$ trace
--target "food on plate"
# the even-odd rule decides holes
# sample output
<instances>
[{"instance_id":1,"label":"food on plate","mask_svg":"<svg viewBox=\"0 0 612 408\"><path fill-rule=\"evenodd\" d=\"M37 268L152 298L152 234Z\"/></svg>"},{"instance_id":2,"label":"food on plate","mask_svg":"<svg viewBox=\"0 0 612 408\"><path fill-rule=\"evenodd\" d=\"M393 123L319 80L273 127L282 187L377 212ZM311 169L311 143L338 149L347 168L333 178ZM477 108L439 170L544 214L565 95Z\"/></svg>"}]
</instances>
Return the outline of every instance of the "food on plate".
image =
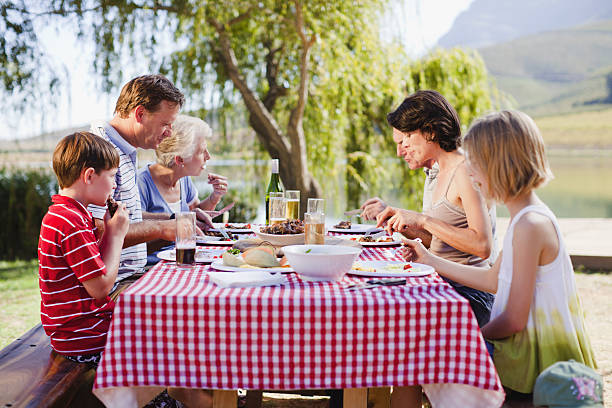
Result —
<instances>
[{"instance_id":1,"label":"food on plate","mask_svg":"<svg viewBox=\"0 0 612 408\"><path fill-rule=\"evenodd\" d=\"M281 266L281 264L276 257L274 253L274 249L269 247L255 247L249 249L244 252L242 257L246 263L253 266L262 267L277 267Z\"/></svg>"},{"instance_id":2,"label":"food on plate","mask_svg":"<svg viewBox=\"0 0 612 408\"><path fill-rule=\"evenodd\" d=\"M357 238L358 237L353 237L349 239L360 242L394 242L393 238L389 236L385 236L376 238L374 238L371 236L364 236Z\"/></svg>"},{"instance_id":3,"label":"food on plate","mask_svg":"<svg viewBox=\"0 0 612 408\"><path fill-rule=\"evenodd\" d=\"M350 229L352 225L351 222L352 221L340 221L338 224L333 226L334 228L341 229Z\"/></svg>"},{"instance_id":4,"label":"food on plate","mask_svg":"<svg viewBox=\"0 0 612 408\"><path fill-rule=\"evenodd\" d=\"M359 263L354 263L352 267L353 270L361 271L366 272L376 272L376 268L370 267L366 267Z\"/></svg>"},{"instance_id":5,"label":"food on plate","mask_svg":"<svg viewBox=\"0 0 612 408\"><path fill-rule=\"evenodd\" d=\"M261 233L279 235L302 234L304 233L304 225L303 221L299 220L288 220L281 223L262 227L260 230Z\"/></svg>"},{"instance_id":6,"label":"food on plate","mask_svg":"<svg viewBox=\"0 0 612 408\"><path fill-rule=\"evenodd\" d=\"M109 196L106 201L106 204L111 218L113 217L118 207L118 205L116 201L111 197Z\"/></svg>"},{"instance_id":7,"label":"food on plate","mask_svg":"<svg viewBox=\"0 0 612 408\"><path fill-rule=\"evenodd\" d=\"M240 250L236 249L229 249L223 253L222 257L224 265L238 267L242 266L246 263L240 253Z\"/></svg>"},{"instance_id":8,"label":"food on plate","mask_svg":"<svg viewBox=\"0 0 612 408\"><path fill-rule=\"evenodd\" d=\"M368 267L356 262L353 264L352 269L358 271L369 272L392 273L399 273L408 270L412 271L417 272L410 263L403 264L399 263L395 264L389 264L376 268L372 267Z\"/></svg>"},{"instance_id":9,"label":"food on plate","mask_svg":"<svg viewBox=\"0 0 612 408\"><path fill-rule=\"evenodd\" d=\"M251 224L232 224L226 223L225 226L225 228L232 229L251 229Z\"/></svg>"},{"instance_id":10,"label":"food on plate","mask_svg":"<svg viewBox=\"0 0 612 408\"><path fill-rule=\"evenodd\" d=\"M220 241L227 241L234 240L236 239L232 233L228 231L226 231L230 239L229 240L223 236L221 232L217 231L206 231L203 233L207 236L209 236L218 237Z\"/></svg>"}]
</instances>

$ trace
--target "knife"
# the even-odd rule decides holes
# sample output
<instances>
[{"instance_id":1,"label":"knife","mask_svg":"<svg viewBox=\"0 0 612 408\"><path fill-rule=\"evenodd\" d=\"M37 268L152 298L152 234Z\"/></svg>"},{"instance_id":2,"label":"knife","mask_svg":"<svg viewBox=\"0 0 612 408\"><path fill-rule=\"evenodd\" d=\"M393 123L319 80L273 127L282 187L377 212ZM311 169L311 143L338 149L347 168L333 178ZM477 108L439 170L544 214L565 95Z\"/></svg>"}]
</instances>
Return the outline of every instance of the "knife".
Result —
<instances>
[{"instance_id":1,"label":"knife","mask_svg":"<svg viewBox=\"0 0 612 408\"><path fill-rule=\"evenodd\" d=\"M225 227L219 227L218 229L223 236L225 238L231 241L231 238L229 236Z\"/></svg>"},{"instance_id":2,"label":"knife","mask_svg":"<svg viewBox=\"0 0 612 408\"><path fill-rule=\"evenodd\" d=\"M202 210L205 212L212 218L214 218L228 211L234 207L235 203L236 202L233 202L228 205L224 207L220 210Z\"/></svg>"},{"instance_id":3,"label":"knife","mask_svg":"<svg viewBox=\"0 0 612 408\"><path fill-rule=\"evenodd\" d=\"M406 279L401 279L394 278L390 279L377 279L369 280L364 284L358 284L352 285L347 287L346 290L351 291L373 288L380 286L393 286L404 285L407 283Z\"/></svg>"},{"instance_id":4,"label":"knife","mask_svg":"<svg viewBox=\"0 0 612 408\"><path fill-rule=\"evenodd\" d=\"M354 216L359 214L363 211L360 209L356 209L352 210L344 212L344 215L350 217L350 216Z\"/></svg>"}]
</instances>

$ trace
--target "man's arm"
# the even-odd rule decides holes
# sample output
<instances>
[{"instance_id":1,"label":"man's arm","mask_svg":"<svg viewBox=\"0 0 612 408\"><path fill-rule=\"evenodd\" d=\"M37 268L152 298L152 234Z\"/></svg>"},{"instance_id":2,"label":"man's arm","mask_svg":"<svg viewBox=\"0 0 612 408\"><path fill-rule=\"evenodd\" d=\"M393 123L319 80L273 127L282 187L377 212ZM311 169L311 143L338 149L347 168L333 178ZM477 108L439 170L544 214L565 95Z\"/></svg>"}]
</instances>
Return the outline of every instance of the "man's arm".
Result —
<instances>
[{"instance_id":1,"label":"man's arm","mask_svg":"<svg viewBox=\"0 0 612 408\"><path fill-rule=\"evenodd\" d=\"M160 239L168 241L175 241L175 229L176 227L175 220L168 220L166 215L166 220L145 220L138 222L130 223L129 228L123 243L123 248L150 241ZM97 219L95 219L96 226L102 235L104 231L104 221Z\"/></svg>"},{"instance_id":2,"label":"man's arm","mask_svg":"<svg viewBox=\"0 0 612 408\"><path fill-rule=\"evenodd\" d=\"M142 216L143 220L169 220L171 215L171 214L163 212L151 213L153 212L148 212L142 211Z\"/></svg>"}]
</instances>

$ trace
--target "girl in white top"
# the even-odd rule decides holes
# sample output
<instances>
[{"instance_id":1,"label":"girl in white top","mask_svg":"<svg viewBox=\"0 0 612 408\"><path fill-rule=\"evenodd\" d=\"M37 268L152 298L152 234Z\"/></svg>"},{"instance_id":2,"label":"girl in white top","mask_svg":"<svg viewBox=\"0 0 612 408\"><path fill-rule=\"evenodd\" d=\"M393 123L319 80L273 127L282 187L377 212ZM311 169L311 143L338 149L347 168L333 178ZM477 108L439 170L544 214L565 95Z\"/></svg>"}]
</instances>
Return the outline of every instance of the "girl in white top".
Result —
<instances>
[{"instance_id":1,"label":"girl in white top","mask_svg":"<svg viewBox=\"0 0 612 408\"><path fill-rule=\"evenodd\" d=\"M555 216L533 191L551 178L542 137L533 120L522 112L504 111L485 116L472 125L464 140L471 177L484 196L503 202L510 212L511 221L504 240L502 253L492 268L478 268L447 261L431 254L419 242L407 240L403 253L407 260L430 264L441 275L471 287L496 294L489 323L482 327L482 335L494 345L493 359L503 385L508 389L531 394L537 375L554 362L572 359L596 369L596 364L584 323L582 311L575 284L572 265Z\"/></svg>"}]
</instances>

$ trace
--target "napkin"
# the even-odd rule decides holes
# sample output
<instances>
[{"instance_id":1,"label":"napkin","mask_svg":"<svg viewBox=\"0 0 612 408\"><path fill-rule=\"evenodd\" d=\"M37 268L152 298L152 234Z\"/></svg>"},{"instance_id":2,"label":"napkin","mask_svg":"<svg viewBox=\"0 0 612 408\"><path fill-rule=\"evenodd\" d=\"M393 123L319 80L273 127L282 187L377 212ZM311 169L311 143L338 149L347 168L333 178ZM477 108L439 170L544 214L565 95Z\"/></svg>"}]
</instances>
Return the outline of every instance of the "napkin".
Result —
<instances>
[{"instance_id":1,"label":"napkin","mask_svg":"<svg viewBox=\"0 0 612 408\"><path fill-rule=\"evenodd\" d=\"M286 283L287 279L280 273L272 274L265 271L251 271L247 272L225 273L227 272L209 274L210 280L218 286L227 288L244 287L274 286Z\"/></svg>"}]
</instances>

